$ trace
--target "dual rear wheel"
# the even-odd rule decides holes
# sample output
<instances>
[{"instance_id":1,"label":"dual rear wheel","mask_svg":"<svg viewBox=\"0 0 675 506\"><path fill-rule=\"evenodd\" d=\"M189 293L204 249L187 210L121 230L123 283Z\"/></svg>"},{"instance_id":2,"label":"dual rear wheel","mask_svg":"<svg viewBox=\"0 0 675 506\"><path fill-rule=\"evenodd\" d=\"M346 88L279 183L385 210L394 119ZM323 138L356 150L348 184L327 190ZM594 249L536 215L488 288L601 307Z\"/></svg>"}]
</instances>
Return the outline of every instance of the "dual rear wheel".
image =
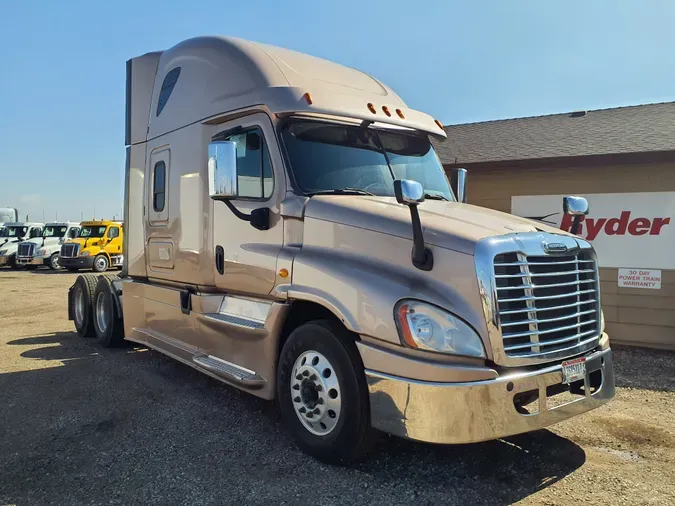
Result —
<instances>
[{"instance_id":1,"label":"dual rear wheel","mask_svg":"<svg viewBox=\"0 0 675 506\"><path fill-rule=\"evenodd\" d=\"M105 347L113 347L120 346L124 341L122 318L117 306L116 295L111 281L118 277L112 274L102 275L85 274L78 277L73 288L72 297L72 315L78 334L82 337L96 337L99 343Z\"/></svg>"}]
</instances>

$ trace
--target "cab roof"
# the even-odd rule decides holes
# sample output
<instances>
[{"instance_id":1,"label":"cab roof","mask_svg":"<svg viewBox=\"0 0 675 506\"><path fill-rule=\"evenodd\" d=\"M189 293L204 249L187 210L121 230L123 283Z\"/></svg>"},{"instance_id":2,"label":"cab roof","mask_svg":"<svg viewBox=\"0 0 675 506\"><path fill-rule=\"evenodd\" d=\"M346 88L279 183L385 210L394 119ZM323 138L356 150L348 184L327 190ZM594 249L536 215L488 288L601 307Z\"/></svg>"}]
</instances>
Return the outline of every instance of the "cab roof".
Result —
<instances>
[{"instance_id":1,"label":"cab roof","mask_svg":"<svg viewBox=\"0 0 675 506\"><path fill-rule=\"evenodd\" d=\"M127 66L133 68L133 60L140 60L139 70L156 66L145 139L130 139L129 143L141 142L196 122L203 122L250 106L263 105L275 114L316 114L352 118L424 131L439 138L446 138L445 130L430 115L409 108L393 90L379 80L361 71L319 58L287 49L231 37L205 36L186 40L165 51L152 53L130 60ZM146 88L137 78L129 78L131 87Z\"/></svg>"},{"instance_id":2,"label":"cab roof","mask_svg":"<svg viewBox=\"0 0 675 506\"><path fill-rule=\"evenodd\" d=\"M2 225L5 227L25 227L36 226L43 227L44 225L43 223L35 222L6 222Z\"/></svg>"}]
</instances>

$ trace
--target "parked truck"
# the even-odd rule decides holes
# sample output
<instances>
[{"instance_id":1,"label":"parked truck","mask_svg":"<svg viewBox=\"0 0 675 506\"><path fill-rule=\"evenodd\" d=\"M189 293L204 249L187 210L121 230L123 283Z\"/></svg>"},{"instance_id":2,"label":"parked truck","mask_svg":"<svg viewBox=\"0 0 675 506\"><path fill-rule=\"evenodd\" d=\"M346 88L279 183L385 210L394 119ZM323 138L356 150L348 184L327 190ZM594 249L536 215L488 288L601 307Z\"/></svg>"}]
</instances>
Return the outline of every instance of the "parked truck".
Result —
<instances>
[{"instance_id":1,"label":"parked truck","mask_svg":"<svg viewBox=\"0 0 675 506\"><path fill-rule=\"evenodd\" d=\"M53 222L45 224L41 237L37 237L21 243L17 246L17 251L16 262L18 266L24 266L28 269L33 269L43 265L53 270L60 269L59 256L61 245L67 240L76 238L80 229L79 223L69 222Z\"/></svg>"},{"instance_id":2,"label":"parked truck","mask_svg":"<svg viewBox=\"0 0 675 506\"><path fill-rule=\"evenodd\" d=\"M276 399L285 423L302 450L326 462L346 463L367 453L379 431L420 441L449 444L483 441L539 429L598 407L614 396L612 355L601 312L597 260L592 246L581 238L530 220L466 204L466 171L455 170L450 185L429 138L445 139L442 123L407 106L388 86L364 73L294 51L227 37L201 37L127 61L125 240L123 269L120 277L81 275L69 291L68 312L80 336L95 336L105 346L115 346L125 339L151 347L219 380L266 399ZM566 199L566 212L576 217L588 212L585 199Z\"/></svg>"},{"instance_id":3,"label":"parked truck","mask_svg":"<svg viewBox=\"0 0 675 506\"><path fill-rule=\"evenodd\" d=\"M60 247L59 264L71 272L76 272L81 269L88 269L98 273L107 271L111 267L122 267L123 259L123 223L117 221L103 220L83 221L76 237L67 241Z\"/></svg>"},{"instance_id":4,"label":"parked truck","mask_svg":"<svg viewBox=\"0 0 675 506\"><path fill-rule=\"evenodd\" d=\"M6 222L0 234L0 267L8 266L15 269L20 267L16 259L17 250L20 244L31 239L38 238L42 236L44 224L31 222Z\"/></svg>"},{"instance_id":5,"label":"parked truck","mask_svg":"<svg viewBox=\"0 0 675 506\"><path fill-rule=\"evenodd\" d=\"M10 222L14 223L19 221L19 216L17 208L0 208L0 226L2 226L6 223Z\"/></svg>"}]
</instances>

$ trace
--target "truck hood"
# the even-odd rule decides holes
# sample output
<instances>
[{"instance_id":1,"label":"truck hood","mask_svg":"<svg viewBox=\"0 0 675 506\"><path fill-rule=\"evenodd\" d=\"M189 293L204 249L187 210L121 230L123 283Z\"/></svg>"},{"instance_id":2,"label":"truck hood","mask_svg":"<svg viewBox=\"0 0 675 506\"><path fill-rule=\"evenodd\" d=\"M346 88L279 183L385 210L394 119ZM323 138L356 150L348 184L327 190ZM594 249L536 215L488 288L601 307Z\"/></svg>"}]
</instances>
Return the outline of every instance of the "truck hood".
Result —
<instances>
[{"instance_id":1,"label":"truck hood","mask_svg":"<svg viewBox=\"0 0 675 506\"><path fill-rule=\"evenodd\" d=\"M566 232L531 220L473 205L442 201L428 200L418 206L425 242L430 245L470 254L474 253L475 243L484 238L512 233L540 231L564 235L571 235ZM305 208L305 217L333 222L405 238L412 238L412 229L410 211L407 206L397 203L394 197L362 196L315 196L309 199Z\"/></svg>"},{"instance_id":2,"label":"truck hood","mask_svg":"<svg viewBox=\"0 0 675 506\"><path fill-rule=\"evenodd\" d=\"M90 238L77 238L68 240L67 243L72 244L79 244L81 249L82 248L94 246L100 246L101 242L103 238L99 237L92 237Z\"/></svg>"}]
</instances>

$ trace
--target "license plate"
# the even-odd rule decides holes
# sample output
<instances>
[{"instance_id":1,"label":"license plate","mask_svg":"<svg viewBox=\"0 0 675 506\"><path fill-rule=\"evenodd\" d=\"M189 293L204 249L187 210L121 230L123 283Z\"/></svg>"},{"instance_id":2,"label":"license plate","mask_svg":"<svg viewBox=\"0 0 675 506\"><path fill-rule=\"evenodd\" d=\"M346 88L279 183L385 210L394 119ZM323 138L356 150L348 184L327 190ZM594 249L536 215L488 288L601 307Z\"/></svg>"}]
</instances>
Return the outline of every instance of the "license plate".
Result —
<instances>
[{"instance_id":1,"label":"license plate","mask_svg":"<svg viewBox=\"0 0 675 506\"><path fill-rule=\"evenodd\" d=\"M576 381L584 379L586 375L586 359L584 357L573 360L562 362L562 374L563 384L569 384Z\"/></svg>"}]
</instances>

